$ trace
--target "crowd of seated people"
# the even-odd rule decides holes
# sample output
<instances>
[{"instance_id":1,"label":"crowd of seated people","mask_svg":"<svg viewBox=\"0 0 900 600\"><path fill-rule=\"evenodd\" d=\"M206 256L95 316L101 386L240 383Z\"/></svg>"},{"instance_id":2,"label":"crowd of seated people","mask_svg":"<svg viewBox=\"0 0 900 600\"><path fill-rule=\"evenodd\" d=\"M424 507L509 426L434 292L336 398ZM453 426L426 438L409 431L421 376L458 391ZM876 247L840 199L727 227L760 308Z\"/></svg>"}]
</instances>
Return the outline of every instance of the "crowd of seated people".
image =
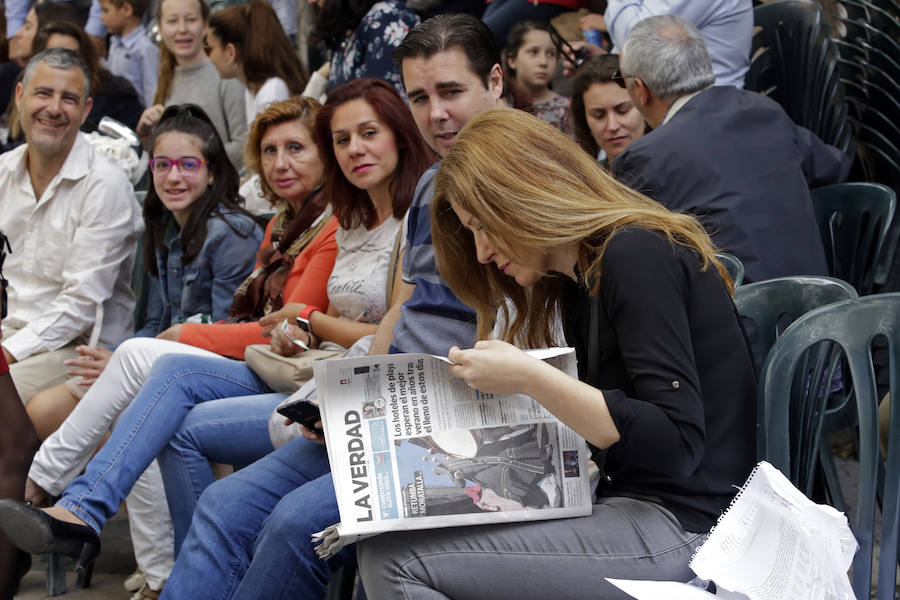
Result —
<instances>
[{"instance_id":1,"label":"crowd of seated people","mask_svg":"<svg viewBox=\"0 0 900 600\"><path fill-rule=\"evenodd\" d=\"M69 554L86 570L100 552L99 532L125 500L140 579L133 598L322 598L335 569L356 564L369 598L481 598L487 578L500 597L621 597L605 578L691 580L688 561L753 467L756 375L752 347L732 306L733 282L714 254L724 249L744 261L747 280L827 273L808 189L847 178L849 159L794 123L774 101L741 89L732 55L750 33L743 2L707 15L681 2L648 2L647 15L609 1L606 17L582 22L610 32L618 55L594 49L573 71L571 99L552 90L550 82L568 68L545 19L581 3L492 0L483 18L447 12L423 21L401 1L312 0L312 37L328 56L310 77L272 6L259 0L211 12L205 0L160 0L155 6L161 42L153 45L143 27L144 0L102 0L85 29L74 7L39 3L26 14L0 78L8 83L10 148L0 156L0 229L11 241L1 265L8 285L0 363L0 404L4 409L0 464L0 600L12 596L34 553ZM317 557L309 536L340 520L321 426L297 426L272 414L286 397L243 362L250 344L268 344L274 353L289 357L313 349L372 354L423 352L450 357L452 374L486 393L527 393L587 440L603 473L588 517L485 527L384 535L345 548L327 561ZM94 148L85 134L105 115L134 127L150 160L143 203L119 166ZM577 380L527 356L521 349L556 345L562 336L580 360ZM130 283L135 260L150 276L146 320L135 331ZM258 179L255 189L273 215L266 223L248 211L239 191L241 171ZM721 21L742 31L733 44L710 43ZM105 63L96 58L97 22L110 33ZM241 470L216 481L211 463L241 465ZM559 572L578 573L560 590Z\"/></svg>"}]
</instances>

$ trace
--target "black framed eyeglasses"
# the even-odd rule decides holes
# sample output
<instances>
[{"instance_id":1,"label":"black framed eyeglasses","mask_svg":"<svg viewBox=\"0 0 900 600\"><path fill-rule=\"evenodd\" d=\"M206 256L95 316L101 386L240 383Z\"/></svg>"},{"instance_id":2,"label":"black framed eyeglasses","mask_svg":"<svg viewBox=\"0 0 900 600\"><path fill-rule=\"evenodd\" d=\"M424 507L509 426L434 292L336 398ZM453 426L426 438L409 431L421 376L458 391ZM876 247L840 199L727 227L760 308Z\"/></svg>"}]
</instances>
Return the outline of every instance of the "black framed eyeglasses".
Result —
<instances>
[{"instance_id":1,"label":"black framed eyeglasses","mask_svg":"<svg viewBox=\"0 0 900 600\"><path fill-rule=\"evenodd\" d=\"M6 256L6 251L12 253L10 244L8 238L0 231L0 320L6 318L8 305L7 300L7 291L8 281L2 276L2 269Z\"/></svg>"}]
</instances>

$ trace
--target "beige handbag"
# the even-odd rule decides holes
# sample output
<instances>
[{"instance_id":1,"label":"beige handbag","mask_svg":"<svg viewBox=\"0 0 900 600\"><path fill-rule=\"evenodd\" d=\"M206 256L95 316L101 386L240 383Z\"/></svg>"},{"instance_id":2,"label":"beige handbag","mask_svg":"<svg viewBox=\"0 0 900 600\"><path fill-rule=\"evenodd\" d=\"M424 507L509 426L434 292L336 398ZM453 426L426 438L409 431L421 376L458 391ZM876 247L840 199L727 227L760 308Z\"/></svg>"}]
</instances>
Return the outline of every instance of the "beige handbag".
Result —
<instances>
[{"instance_id":1,"label":"beige handbag","mask_svg":"<svg viewBox=\"0 0 900 600\"><path fill-rule=\"evenodd\" d=\"M311 349L294 356L286 357L273 352L267 344L256 344L245 347L245 360L247 364L273 391L291 394L313 377L312 365L314 361L336 357L343 353L339 350L331 350Z\"/></svg>"}]
</instances>

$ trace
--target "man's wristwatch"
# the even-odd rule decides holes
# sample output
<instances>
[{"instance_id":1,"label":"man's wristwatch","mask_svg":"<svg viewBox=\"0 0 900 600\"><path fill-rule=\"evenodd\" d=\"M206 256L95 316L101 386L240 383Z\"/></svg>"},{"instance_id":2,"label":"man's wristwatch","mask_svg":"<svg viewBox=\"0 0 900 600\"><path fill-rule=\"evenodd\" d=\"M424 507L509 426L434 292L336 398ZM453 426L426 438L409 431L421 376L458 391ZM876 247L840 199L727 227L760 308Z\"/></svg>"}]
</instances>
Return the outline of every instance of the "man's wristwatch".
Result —
<instances>
[{"instance_id":1,"label":"man's wristwatch","mask_svg":"<svg viewBox=\"0 0 900 600\"><path fill-rule=\"evenodd\" d=\"M313 334L309 320L311 313L316 311L323 312L320 308L310 305L306 305L296 319L297 325L299 328L311 335Z\"/></svg>"}]
</instances>

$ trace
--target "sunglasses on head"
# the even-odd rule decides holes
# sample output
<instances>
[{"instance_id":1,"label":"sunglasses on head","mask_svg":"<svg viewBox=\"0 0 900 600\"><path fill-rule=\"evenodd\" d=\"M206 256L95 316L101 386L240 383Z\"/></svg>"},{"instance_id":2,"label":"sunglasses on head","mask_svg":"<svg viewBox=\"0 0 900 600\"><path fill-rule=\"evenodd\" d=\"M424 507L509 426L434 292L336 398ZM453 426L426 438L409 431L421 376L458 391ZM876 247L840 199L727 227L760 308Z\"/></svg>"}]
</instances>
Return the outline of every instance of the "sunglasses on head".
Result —
<instances>
[{"instance_id":1,"label":"sunglasses on head","mask_svg":"<svg viewBox=\"0 0 900 600\"><path fill-rule=\"evenodd\" d=\"M170 106L164 110L160 117L159 124L170 119L181 116L189 116L203 121L211 125L213 125L208 115L200 106L193 104L182 104Z\"/></svg>"},{"instance_id":2,"label":"sunglasses on head","mask_svg":"<svg viewBox=\"0 0 900 600\"><path fill-rule=\"evenodd\" d=\"M625 76L621 73L621 69L619 67L609 79L614 82L623 89L627 89L627 84L625 80Z\"/></svg>"}]
</instances>

